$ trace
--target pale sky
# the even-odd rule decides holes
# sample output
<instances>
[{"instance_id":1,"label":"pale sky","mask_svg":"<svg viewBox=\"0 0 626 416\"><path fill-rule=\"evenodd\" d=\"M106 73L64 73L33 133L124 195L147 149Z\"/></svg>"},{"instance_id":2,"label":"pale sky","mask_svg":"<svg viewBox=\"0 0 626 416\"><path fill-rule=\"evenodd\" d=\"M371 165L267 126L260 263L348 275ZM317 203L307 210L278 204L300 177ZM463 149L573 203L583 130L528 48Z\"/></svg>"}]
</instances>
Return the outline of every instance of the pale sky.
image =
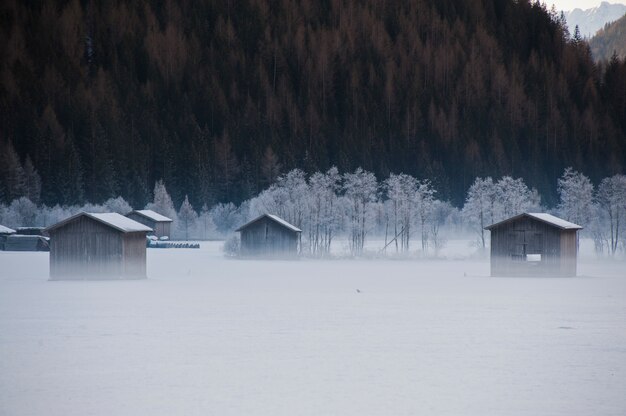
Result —
<instances>
[{"instance_id":1,"label":"pale sky","mask_svg":"<svg viewBox=\"0 0 626 416\"><path fill-rule=\"evenodd\" d=\"M558 11L562 10L567 11L577 8L583 9L583 10L599 6L602 0L544 0L548 6L548 10L553 3ZM626 4L626 0L605 0L609 3L614 4L620 3L621 4Z\"/></svg>"}]
</instances>

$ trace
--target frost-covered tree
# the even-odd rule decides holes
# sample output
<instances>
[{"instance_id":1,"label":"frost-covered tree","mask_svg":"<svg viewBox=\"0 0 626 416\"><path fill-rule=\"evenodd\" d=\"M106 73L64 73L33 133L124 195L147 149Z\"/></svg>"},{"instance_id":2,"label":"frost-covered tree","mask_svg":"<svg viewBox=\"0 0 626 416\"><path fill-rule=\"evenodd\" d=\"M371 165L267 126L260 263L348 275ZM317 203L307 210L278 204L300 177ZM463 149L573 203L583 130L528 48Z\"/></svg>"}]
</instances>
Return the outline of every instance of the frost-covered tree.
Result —
<instances>
[{"instance_id":1,"label":"frost-covered tree","mask_svg":"<svg viewBox=\"0 0 626 416\"><path fill-rule=\"evenodd\" d=\"M216 227L207 204L204 204L201 210L200 214L198 218L198 222L199 234L200 238L205 240L211 238L215 235L216 231Z\"/></svg>"},{"instance_id":2,"label":"frost-covered tree","mask_svg":"<svg viewBox=\"0 0 626 416\"><path fill-rule=\"evenodd\" d=\"M155 184L154 191L154 197L153 202L146 205L146 209L152 210L171 219L176 223L177 217L176 210L173 202L171 197L168 192L164 183L162 180L158 180Z\"/></svg>"},{"instance_id":3,"label":"frost-covered tree","mask_svg":"<svg viewBox=\"0 0 626 416\"><path fill-rule=\"evenodd\" d=\"M431 217L429 237L435 252L435 256L439 255L440 250L444 248L447 242L446 238L441 233L441 227L445 225L450 217L458 210L446 201L434 200L432 207L432 213Z\"/></svg>"},{"instance_id":4,"label":"frost-covered tree","mask_svg":"<svg viewBox=\"0 0 626 416\"><path fill-rule=\"evenodd\" d=\"M210 216L218 232L224 235L232 233L234 229L241 225L245 219L240 214L240 210L232 203L218 203L210 209Z\"/></svg>"},{"instance_id":5,"label":"frost-covered tree","mask_svg":"<svg viewBox=\"0 0 626 416\"><path fill-rule=\"evenodd\" d=\"M0 202L0 225L4 225L8 224L8 223L5 218L7 214L7 206Z\"/></svg>"},{"instance_id":6,"label":"frost-covered tree","mask_svg":"<svg viewBox=\"0 0 626 416\"><path fill-rule=\"evenodd\" d=\"M250 201L251 210L251 214L255 216L267 213L277 215L299 228L303 228L305 217L308 210L309 198L309 191L304 172L299 169L294 169L279 177L276 183L260 193L258 197L254 198Z\"/></svg>"},{"instance_id":7,"label":"frost-covered tree","mask_svg":"<svg viewBox=\"0 0 626 416\"><path fill-rule=\"evenodd\" d=\"M574 170L569 166L558 181L558 191L560 199L558 208L562 216L567 220L583 226L587 226L591 219L593 208L593 200L594 188L589 178L583 174Z\"/></svg>"},{"instance_id":8,"label":"frost-covered tree","mask_svg":"<svg viewBox=\"0 0 626 416\"><path fill-rule=\"evenodd\" d=\"M336 167L332 167L325 173L315 172L309 179L309 219L308 223L309 249L312 255L329 255L332 241L341 221L341 210L339 204L338 192L341 185L341 176Z\"/></svg>"},{"instance_id":9,"label":"frost-covered tree","mask_svg":"<svg viewBox=\"0 0 626 416\"><path fill-rule=\"evenodd\" d=\"M37 225L35 221L37 216L37 206L26 197L20 197L20 198L13 200L6 210L3 221L6 223L4 225L14 228L25 226L35 226Z\"/></svg>"},{"instance_id":10,"label":"frost-covered tree","mask_svg":"<svg viewBox=\"0 0 626 416\"><path fill-rule=\"evenodd\" d=\"M272 184L269 188L264 190L257 196L253 198L249 201L250 205L250 219L268 213L277 215L283 218L286 214L286 209L288 196L285 189L277 186L276 184Z\"/></svg>"},{"instance_id":11,"label":"frost-covered tree","mask_svg":"<svg viewBox=\"0 0 626 416\"><path fill-rule=\"evenodd\" d=\"M482 249L486 248L486 240L484 227L494 223L494 212L496 204L497 196L496 186L491 177L483 178L477 177L474 182L469 188L462 212L463 217L471 227L478 235Z\"/></svg>"},{"instance_id":12,"label":"frost-covered tree","mask_svg":"<svg viewBox=\"0 0 626 416\"><path fill-rule=\"evenodd\" d=\"M607 230L607 225L609 222L608 216L606 211L598 202L594 202L592 209L592 216L590 221L586 228L587 233L591 236L594 242L594 248L597 255L602 255L605 251L610 254L612 246L611 242L610 231Z\"/></svg>"},{"instance_id":13,"label":"frost-covered tree","mask_svg":"<svg viewBox=\"0 0 626 416\"><path fill-rule=\"evenodd\" d=\"M599 185L596 196L598 203L598 207L606 214L609 227L609 254L614 255L617 250L620 239L620 227L626 219L626 176L619 174L608 178L604 178Z\"/></svg>"},{"instance_id":14,"label":"frost-covered tree","mask_svg":"<svg viewBox=\"0 0 626 416\"><path fill-rule=\"evenodd\" d=\"M422 252L425 254L428 248L429 231L429 223L432 219L433 205L435 200L434 196L436 191L432 186L430 180L422 180L417 183L417 190L415 195L416 205L417 221L419 222L421 233L421 238Z\"/></svg>"},{"instance_id":15,"label":"frost-covered tree","mask_svg":"<svg viewBox=\"0 0 626 416\"><path fill-rule=\"evenodd\" d=\"M496 184L496 190L497 212L494 219L497 221L508 218L531 210L534 206L538 204L537 198L538 194L529 189L521 178L514 179L508 176L503 176Z\"/></svg>"},{"instance_id":16,"label":"frost-covered tree","mask_svg":"<svg viewBox=\"0 0 626 416\"><path fill-rule=\"evenodd\" d=\"M299 228L304 228L303 222L305 218L309 201L309 187L306 180L305 173L299 169L293 169L286 174L279 177L277 183L277 187L284 190L284 198L283 218L287 221Z\"/></svg>"},{"instance_id":17,"label":"frost-covered tree","mask_svg":"<svg viewBox=\"0 0 626 416\"><path fill-rule=\"evenodd\" d=\"M299 228L304 230L308 229L306 222L310 217L310 207L312 198L305 174L301 169L294 169L278 177L277 182L249 201L250 209L250 215L253 217L264 214L273 214L280 217Z\"/></svg>"},{"instance_id":18,"label":"frost-covered tree","mask_svg":"<svg viewBox=\"0 0 626 416\"><path fill-rule=\"evenodd\" d=\"M196 213L188 199L188 195L185 195L185 198L182 204L178 213L178 226L180 231L184 232L185 240L189 240L189 231L195 227L198 217L197 213Z\"/></svg>"},{"instance_id":19,"label":"frost-covered tree","mask_svg":"<svg viewBox=\"0 0 626 416\"><path fill-rule=\"evenodd\" d=\"M35 220L35 225L46 227L54 224L61 221L82 210L81 208L75 207L64 207L58 204L52 207L49 207L45 205L40 206L37 212Z\"/></svg>"},{"instance_id":20,"label":"frost-covered tree","mask_svg":"<svg viewBox=\"0 0 626 416\"><path fill-rule=\"evenodd\" d=\"M115 198L111 198L104 202L103 206L105 207L106 212L113 212L118 213L122 215L125 215L132 211L132 207L123 197L119 196Z\"/></svg>"},{"instance_id":21,"label":"frost-covered tree","mask_svg":"<svg viewBox=\"0 0 626 416\"><path fill-rule=\"evenodd\" d=\"M392 222L396 253L399 249L403 252L408 252L409 246L411 227L415 213L418 191L418 182L414 177L404 174L392 174L384 182L384 186L388 198L390 202L390 215Z\"/></svg>"},{"instance_id":22,"label":"frost-covered tree","mask_svg":"<svg viewBox=\"0 0 626 416\"><path fill-rule=\"evenodd\" d=\"M363 253L365 239L368 228L368 218L371 206L377 200L378 184L376 178L373 173L365 171L361 168L357 168L354 173L347 173L343 175L343 188L345 197L348 202L349 231L350 237L350 248L352 255L359 255Z\"/></svg>"}]
</instances>

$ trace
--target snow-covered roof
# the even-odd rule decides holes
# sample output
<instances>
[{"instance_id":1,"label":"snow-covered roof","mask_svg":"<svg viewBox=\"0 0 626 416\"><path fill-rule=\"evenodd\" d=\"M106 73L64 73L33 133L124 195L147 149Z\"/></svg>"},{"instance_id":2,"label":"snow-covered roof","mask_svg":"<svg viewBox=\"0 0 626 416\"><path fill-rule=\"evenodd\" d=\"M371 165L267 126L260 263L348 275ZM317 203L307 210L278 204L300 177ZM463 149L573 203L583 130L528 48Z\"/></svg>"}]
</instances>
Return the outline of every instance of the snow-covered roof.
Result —
<instances>
[{"instance_id":1,"label":"snow-covered roof","mask_svg":"<svg viewBox=\"0 0 626 416\"><path fill-rule=\"evenodd\" d=\"M264 214L256 218L243 225L236 230L234 230L238 232L265 217L266 217L287 228L295 232L302 232L302 230L298 228L279 217L275 215L269 214Z\"/></svg>"},{"instance_id":2,"label":"snow-covered roof","mask_svg":"<svg viewBox=\"0 0 626 416\"><path fill-rule=\"evenodd\" d=\"M48 241L51 239L48 237L37 235L25 235L15 234L17 235L12 235L8 238L15 239L42 239L46 241Z\"/></svg>"},{"instance_id":3,"label":"snow-covered roof","mask_svg":"<svg viewBox=\"0 0 626 416\"><path fill-rule=\"evenodd\" d=\"M557 217L550 214L544 213L528 213L528 215L535 218L558 227L562 229L582 229L583 227L579 225L570 222Z\"/></svg>"},{"instance_id":4,"label":"snow-covered roof","mask_svg":"<svg viewBox=\"0 0 626 416\"><path fill-rule=\"evenodd\" d=\"M9 228L2 225L0 225L0 234L11 234L15 233L15 230Z\"/></svg>"},{"instance_id":5,"label":"snow-covered roof","mask_svg":"<svg viewBox=\"0 0 626 416\"><path fill-rule=\"evenodd\" d=\"M86 213L91 217L104 223L120 230L124 232L135 232L144 231L149 232L153 230L149 227L136 221L117 213Z\"/></svg>"},{"instance_id":6,"label":"snow-covered roof","mask_svg":"<svg viewBox=\"0 0 626 416\"><path fill-rule=\"evenodd\" d=\"M106 225L125 233L130 232L150 232L152 229L138 222L117 213L90 213L82 212L77 214L47 228L47 231L54 230L81 216L86 216Z\"/></svg>"},{"instance_id":7,"label":"snow-covered roof","mask_svg":"<svg viewBox=\"0 0 626 416\"><path fill-rule=\"evenodd\" d=\"M160 214L152 210L146 210L148 209L144 210L137 210L133 211L133 212L143 216L151 220L158 222L172 222L172 219L171 219Z\"/></svg>"},{"instance_id":8,"label":"snow-covered roof","mask_svg":"<svg viewBox=\"0 0 626 416\"><path fill-rule=\"evenodd\" d=\"M550 214L544 213L525 213L518 215L488 226L484 229L490 230L496 227L514 220L524 217L530 217L551 225L563 230L578 230L583 228L582 226L575 224L557 217Z\"/></svg>"}]
</instances>

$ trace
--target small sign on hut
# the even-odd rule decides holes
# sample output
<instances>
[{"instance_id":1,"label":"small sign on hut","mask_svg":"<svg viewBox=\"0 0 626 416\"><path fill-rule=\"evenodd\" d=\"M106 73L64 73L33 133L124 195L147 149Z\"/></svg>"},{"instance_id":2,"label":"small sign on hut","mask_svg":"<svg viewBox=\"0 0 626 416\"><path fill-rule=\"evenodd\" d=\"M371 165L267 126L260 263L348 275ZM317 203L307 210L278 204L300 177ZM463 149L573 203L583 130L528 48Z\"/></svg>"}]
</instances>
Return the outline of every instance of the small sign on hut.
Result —
<instances>
[{"instance_id":1,"label":"small sign on hut","mask_svg":"<svg viewBox=\"0 0 626 416\"><path fill-rule=\"evenodd\" d=\"M297 256L299 239L302 231L298 228L277 216L269 214L263 214L235 230L241 234L241 241L240 252L242 256L255 256L275 258L293 257Z\"/></svg>"},{"instance_id":2,"label":"small sign on hut","mask_svg":"<svg viewBox=\"0 0 626 416\"><path fill-rule=\"evenodd\" d=\"M484 229L491 231L491 276L576 276L577 258L577 233L582 227L549 214L543 213L524 213L489 226Z\"/></svg>"},{"instance_id":3,"label":"small sign on hut","mask_svg":"<svg viewBox=\"0 0 626 416\"><path fill-rule=\"evenodd\" d=\"M88 213L82 212L47 228L50 238L50 280L142 279L146 277L146 233L153 231L148 227L131 219L116 213Z\"/></svg>"},{"instance_id":4,"label":"small sign on hut","mask_svg":"<svg viewBox=\"0 0 626 416\"><path fill-rule=\"evenodd\" d=\"M170 237L172 219L169 218L151 210L135 210L125 215L129 218L145 225L149 227L153 230L152 234L158 237Z\"/></svg>"}]
</instances>

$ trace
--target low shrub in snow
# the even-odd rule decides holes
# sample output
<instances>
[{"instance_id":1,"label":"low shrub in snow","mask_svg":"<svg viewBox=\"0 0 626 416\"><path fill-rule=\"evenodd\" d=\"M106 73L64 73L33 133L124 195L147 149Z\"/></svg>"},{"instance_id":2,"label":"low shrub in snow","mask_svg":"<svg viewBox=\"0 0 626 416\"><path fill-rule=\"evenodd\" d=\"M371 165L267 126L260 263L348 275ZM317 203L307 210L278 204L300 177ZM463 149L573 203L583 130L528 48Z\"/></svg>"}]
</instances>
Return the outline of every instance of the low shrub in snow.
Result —
<instances>
[{"instance_id":1,"label":"low shrub in snow","mask_svg":"<svg viewBox=\"0 0 626 416\"><path fill-rule=\"evenodd\" d=\"M239 255L240 249L240 241L238 235L233 235L225 240L223 247L224 254L228 257L235 257Z\"/></svg>"}]
</instances>

